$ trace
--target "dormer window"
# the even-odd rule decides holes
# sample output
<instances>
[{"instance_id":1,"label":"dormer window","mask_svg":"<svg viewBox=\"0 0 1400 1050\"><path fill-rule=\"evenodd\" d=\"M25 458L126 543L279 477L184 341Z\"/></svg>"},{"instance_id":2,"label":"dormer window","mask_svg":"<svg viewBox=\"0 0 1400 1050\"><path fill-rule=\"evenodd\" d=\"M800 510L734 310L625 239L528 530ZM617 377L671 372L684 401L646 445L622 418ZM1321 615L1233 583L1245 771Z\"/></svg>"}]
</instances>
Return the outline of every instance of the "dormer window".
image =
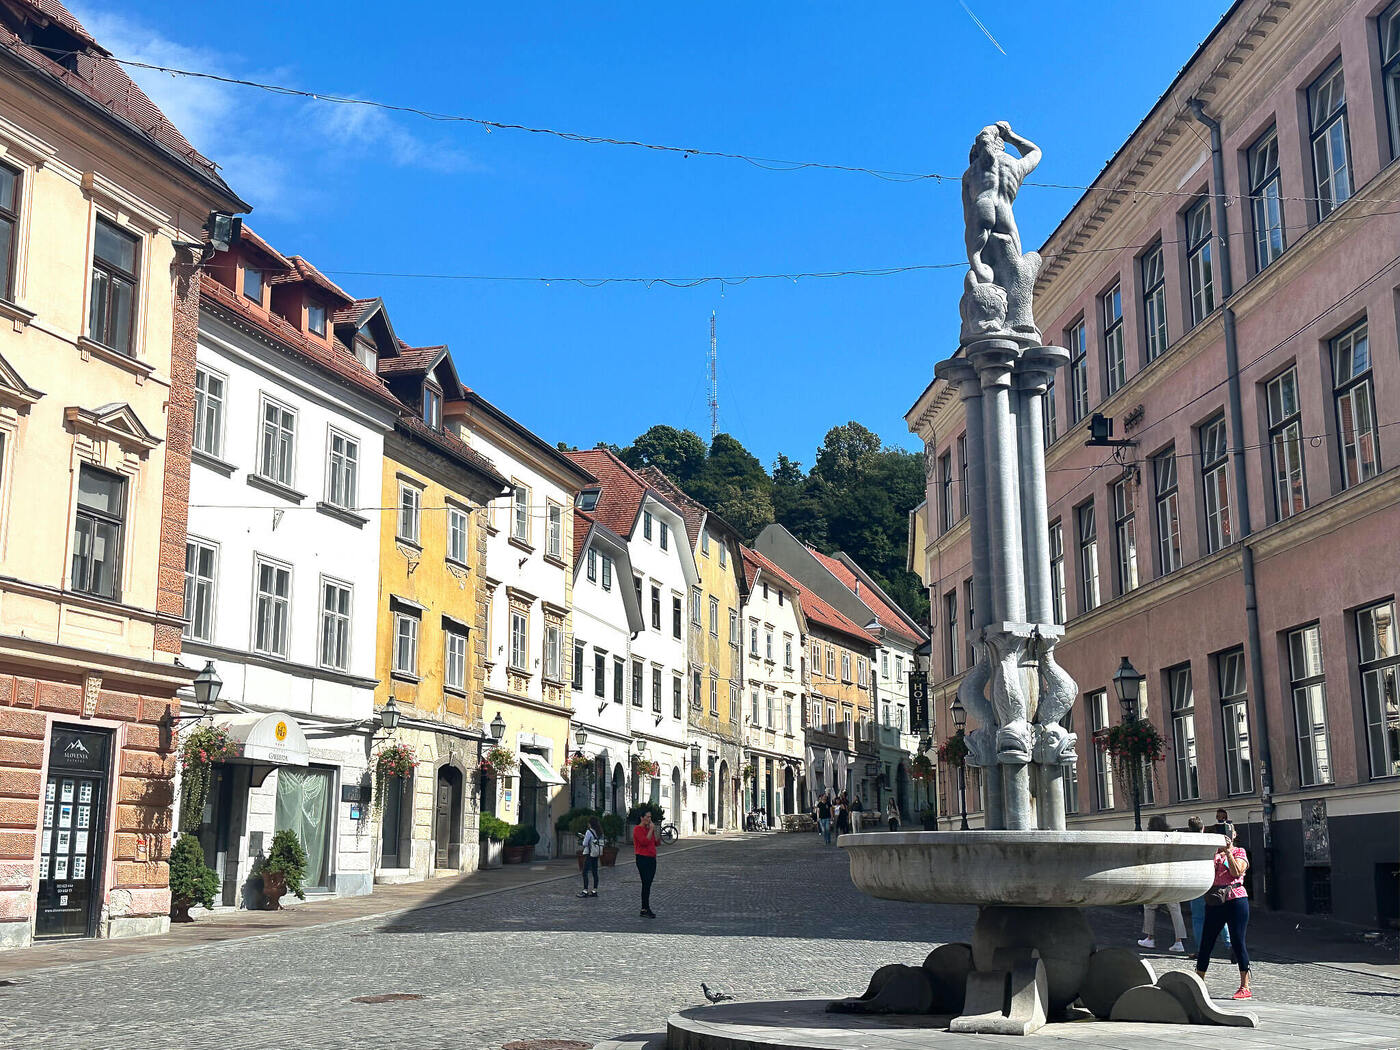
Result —
<instances>
[{"instance_id":1,"label":"dormer window","mask_svg":"<svg viewBox=\"0 0 1400 1050\"><path fill-rule=\"evenodd\" d=\"M317 303L309 303L307 308L308 328L315 334L324 338L327 331L326 325L327 319L325 305Z\"/></svg>"},{"instance_id":2,"label":"dormer window","mask_svg":"<svg viewBox=\"0 0 1400 1050\"><path fill-rule=\"evenodd\" d=\"M369 372L377 372L377 353L373 344L362 338L357 337L354 343L354 351L357 359Z\"/></svg>"},{"instance_id":3,"label":"dormer window","mask_svg":"<svg viewBox=\"0 0 1400 1050\"><path fill-rule=\"evenodd\" d=\"M244 268L243 275L242 293L244 297L256 303L261 304L264 284L264 276L262 271L251 268Z\"/></svg>"},{"instance_id":4,"label":"dormer window","mask_svg":"<svg viewBox=\"0 0 1400 1050\"><path fill-rule=\"evenodd\" d=\"M600 489L596 488L582 490L579 494L577 500L577 508L586 512L591 512L595 510L600 496Z\"/></svg>"},{"instance_id":5,"label":"dormer window","mask_svg":"<svg viewBox=\"0 0 1400 1050\"><path fill-rule=\"evenodd\" d=\"M425 386L423 400L423 421L434 430L440 429L441 423L441 394L432 388Z\"/></svg>"}]
</instances>

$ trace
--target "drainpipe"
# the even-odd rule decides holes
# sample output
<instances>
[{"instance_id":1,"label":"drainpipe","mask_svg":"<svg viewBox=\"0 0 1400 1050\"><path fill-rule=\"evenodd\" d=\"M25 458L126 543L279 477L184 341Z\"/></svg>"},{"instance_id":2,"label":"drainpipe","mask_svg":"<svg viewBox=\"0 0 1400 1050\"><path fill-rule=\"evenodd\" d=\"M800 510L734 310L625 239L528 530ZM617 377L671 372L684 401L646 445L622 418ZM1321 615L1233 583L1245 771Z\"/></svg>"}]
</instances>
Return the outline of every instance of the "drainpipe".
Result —
<instances>
[{"instance_id":1,"label":"drainpipe","mask_svg":"<svg viewBox=\"0 0 1400 1050\"><path fill-rule=\"evenodd\" d=\"M1234 296L1224 180L1224 164L1220 123L1205 113L1203 102L1194 98L1187 101L1197 120L1209 129L1212 161L1213 208L1220 259L1219 273L1230 408L1229 412L1234 481L1239 508L1238 518L1245 600L1250 687L1260 733L1258 741L1266 900L1270 908L1278 908L1272 841L1273 793L1270 725L1265 693L1253 549L1248 541L1252 531L1248 482L1244 452L1243 410L1237 344L1235 315L1229 301Z\"/></svg>"}]
</instances>

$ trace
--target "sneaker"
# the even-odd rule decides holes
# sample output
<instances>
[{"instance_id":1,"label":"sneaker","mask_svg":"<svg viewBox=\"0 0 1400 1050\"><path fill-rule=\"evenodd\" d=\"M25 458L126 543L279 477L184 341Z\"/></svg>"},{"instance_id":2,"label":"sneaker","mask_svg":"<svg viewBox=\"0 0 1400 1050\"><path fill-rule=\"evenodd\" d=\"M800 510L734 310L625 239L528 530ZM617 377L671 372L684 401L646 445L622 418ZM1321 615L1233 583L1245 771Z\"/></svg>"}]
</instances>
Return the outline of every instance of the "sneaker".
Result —
<instances>
[{"instance_id":1,"label":"sneaker","mask_svg":"<svg viewBox=\"0 0 1400 1050\"><path fill-rule=\"evenodd\" d=\"M642 917L652 918L656 918L655 914L652 910L648 909L643 909L641 913Z\"/></svg>"},{"instance_id":2,"label":"sneaker","mask_svg":"<svg viewBox=\"0 0 1400 1050\"><path fill-rule=\"evenodd\" d=\"M579 892L576 896L580 898L586 898L590 896L590 893L585 890Z\"/></svg>"},{"instance_id":3,"label":"sneaker","mask_svg":"<svg viewBox=\"0 0 1400 1050\"><path fill-rule=\"evenodd\" d=\"M1237 1000L1247 1000L1252 999L1252 990L1242 987L1233 994L1232 999Z\"/></svg>"},{"instance_id":4,"label":"sneaker","mask_svg":"<svg viewBox=\"0 0 1400 1050\"><path fill-rule=\"evenodd\" d=\"M1182 941L1178 940L1170 946L1169 951L1180 953L1185 953L1186 949Z\"/></svg>"},{"instance_id":5,"label":"sneaker","mask_svg":"<svg viewBox=\"0 0 1400 1050\"><path fill-rule=\"evenodd\" d=\"M587 895L590 897L595 898L598 896L598 892L595 888L595 890L589 891Z\"/></svg>"},{"instance_id":6,"label":"sneaker","mask_svg":"<svg viewBox=\"0 0 1400 1050\"><path fill-rule=\"evenodd\" d=\"M1141 938L1136 942L1139 947L1150 949L1155 949L1155 939L1150 936Z\"/></svg>"}]
</instances>

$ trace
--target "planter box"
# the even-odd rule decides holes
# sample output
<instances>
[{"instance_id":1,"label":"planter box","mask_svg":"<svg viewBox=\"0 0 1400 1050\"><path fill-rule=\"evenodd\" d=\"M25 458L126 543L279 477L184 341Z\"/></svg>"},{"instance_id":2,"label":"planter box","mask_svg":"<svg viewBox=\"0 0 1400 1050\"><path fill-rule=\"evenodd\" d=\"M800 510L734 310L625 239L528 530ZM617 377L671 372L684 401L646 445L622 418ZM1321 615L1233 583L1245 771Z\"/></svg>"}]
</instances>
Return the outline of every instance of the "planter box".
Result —
<instances>
[{"instance_id":1,"label":"planter box","mask_svg":"<svg viewBox=\"0 0 1400 1050\"><path fill-rule=\"evenodd\" d=\"M606 846L605 844L600 861L601 866L607 867L611 867L615 866L618 854L618 848L615 846Z\"/></svg>"},{"instance_id":2,"label":"planter box","mask_svg":"<svg viewBox=\"0 0 1400 1050\"><path fill-rule=\"evenodd\" d=\"M504 846L502 842L493 841L486 838L480 838L480 856L479 867L483 869L497 868L502 866Z\"/></svg>"},{"instance_id":3,"label":"planter box","mask_svg":"<svg viewBox=\"0 0 1400 1050\"><path fill-rule=\"evenodd\" d=\"M527 849L533 849L529 847L517 846L505 846L503 849L503 864L517 864L525 862Z\"/></svg>"}]
</instances>

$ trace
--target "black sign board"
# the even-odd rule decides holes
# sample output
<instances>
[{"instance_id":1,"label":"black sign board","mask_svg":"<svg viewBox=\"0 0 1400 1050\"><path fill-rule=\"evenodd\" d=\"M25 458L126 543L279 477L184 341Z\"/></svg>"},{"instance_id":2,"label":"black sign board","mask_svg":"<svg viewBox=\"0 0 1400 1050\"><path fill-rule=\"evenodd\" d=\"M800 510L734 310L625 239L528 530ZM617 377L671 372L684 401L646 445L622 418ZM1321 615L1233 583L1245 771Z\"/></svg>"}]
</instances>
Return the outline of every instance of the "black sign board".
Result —
<instances>
[{"instance_id":1,"label":"black sign board","mask_svg":"<svg viewBox=\"0 0 1400 1050\"><path fill-rule=\"evenodd\" d=\"M35 936L40 937L92 936L101 898L101 879L106 830L106 792L111 737L110 733L55 725L51 731L48 774L43 796Z\"/></svg>"},{"instance_id":2,"label":"black sign board","mask_svg":"<svg viewBox=\"0 0 1400 1050\"><path fill-rule=\"evenodd\" d=\"M911 732L927 734L932 732L929 718L928 683L926 672L916 669L909 673L909 689L911 713Z\"/></svg>"},{"instance_id":3,"label":"black sign board","mask_svg":"<svg viewBox=\"0 0 1400 1050\"><path fill-rule=\"evenodd\" d=\"M50 771L87 772L105 774L107 767L107 757L111 734L55 725L52 730L49 764Z\"/></svg>"},{"instance_id":4,"label":"black sign board","mask_svg":"<svg viewBox=\"0 0 1400 1050\"><path fill-rule=\"evenodd\" d=\"M366 801L365 796L367 794L366 786L361 783L358 782L354 783L342 783L341 788L341 803L359 803Z\"/></svg>"}]
</instances>

